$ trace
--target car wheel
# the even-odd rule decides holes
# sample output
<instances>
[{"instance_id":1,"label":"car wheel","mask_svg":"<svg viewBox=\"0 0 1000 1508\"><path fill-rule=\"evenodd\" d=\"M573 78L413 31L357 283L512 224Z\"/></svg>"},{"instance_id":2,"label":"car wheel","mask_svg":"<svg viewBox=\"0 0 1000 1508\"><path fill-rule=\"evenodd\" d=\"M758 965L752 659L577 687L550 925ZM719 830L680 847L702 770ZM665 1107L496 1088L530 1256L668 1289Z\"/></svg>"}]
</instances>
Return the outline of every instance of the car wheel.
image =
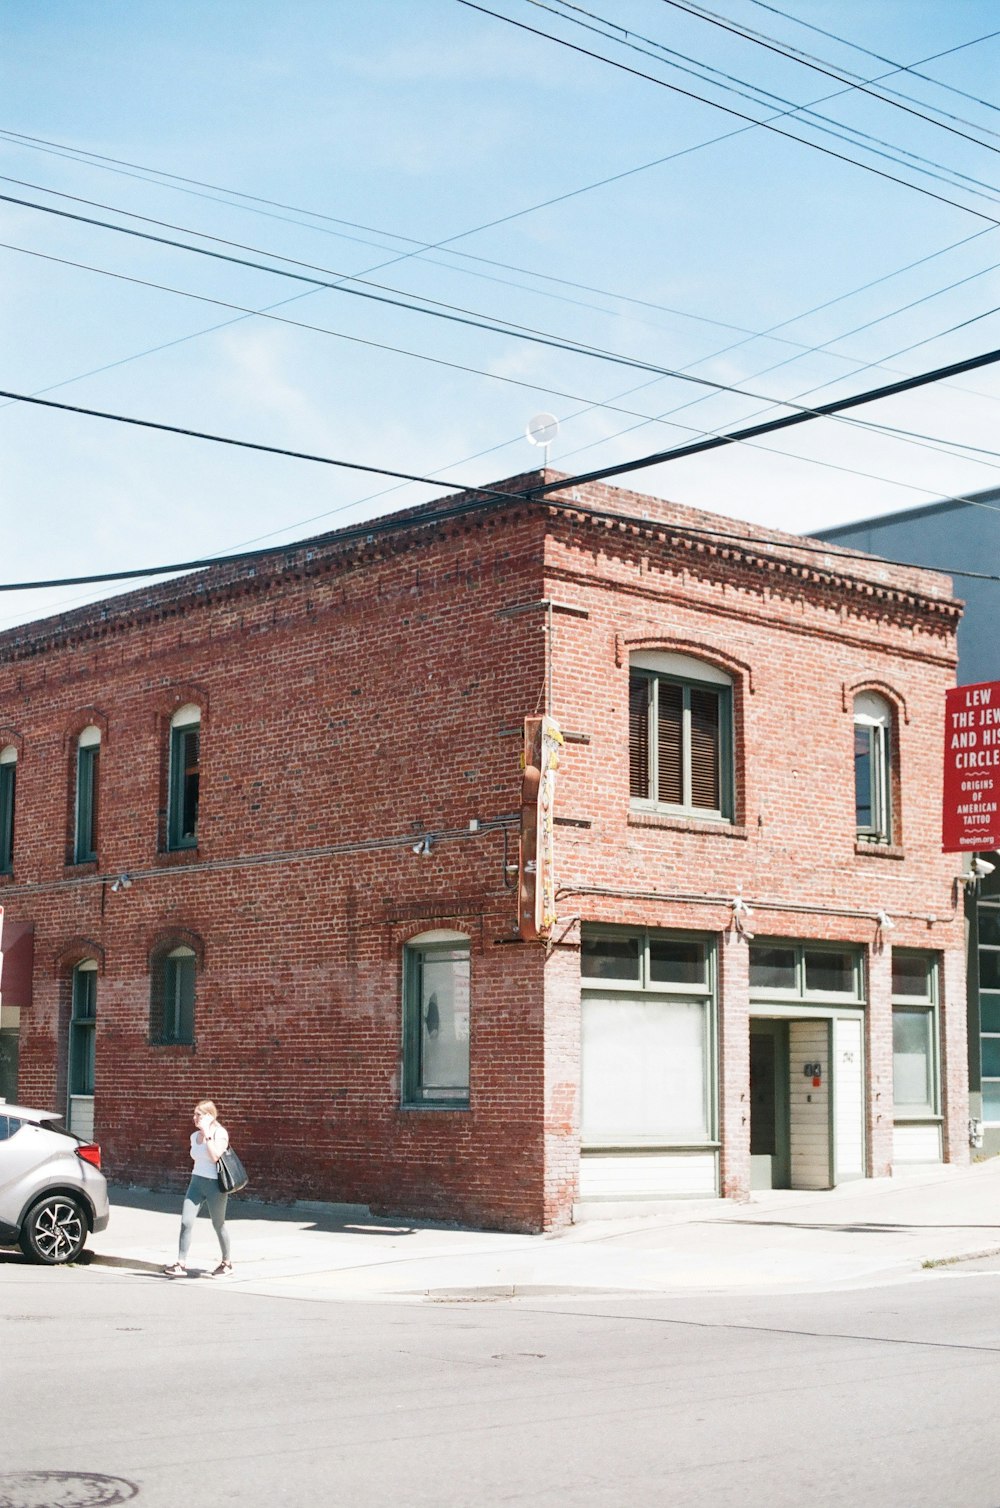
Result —
<instances>
[{"instance_id":1,"label":"car wheel","mask_svg":"<svg viewBox=\"0 0 1000 1508\"><path fill-rule=\"evenodd\" d=\"M55 1265L73 1261L79 1254L85 1242L88 1228L84 1212L76 1200L66 1195L50 1195L37 1203L26 1216L19 1239L20 1248L28 1258L46 1265Z\"/></svg>"}]
</instances>

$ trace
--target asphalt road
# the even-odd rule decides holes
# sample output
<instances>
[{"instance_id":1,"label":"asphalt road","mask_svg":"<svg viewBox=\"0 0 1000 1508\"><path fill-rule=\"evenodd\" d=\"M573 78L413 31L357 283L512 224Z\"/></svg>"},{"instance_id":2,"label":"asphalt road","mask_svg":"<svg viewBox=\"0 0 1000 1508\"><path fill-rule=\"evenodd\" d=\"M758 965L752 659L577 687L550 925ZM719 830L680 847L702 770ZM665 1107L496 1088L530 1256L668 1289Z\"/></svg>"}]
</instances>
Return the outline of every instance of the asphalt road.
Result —
<instances>
[{"instance_id":1,"label":"asphalt road","mask_svg":"<svg viewBox=\"0 0 1000 1508\"><path fill-rule=\"evenodd\" d=\"M344 1303L290 1286L267 1293L205 1280L168 1280L118 1269L41 1270L0 1255L0 1508L91 1508L134 1500L139 1508L176 1508L180 1505L360 1505L660 1505L729 1508L878 1504L887 1508L999 1508L1000 1458L992 1416L1000 1379L1000 1260L943 1269L895 1286L784 1297L549 1296L517 1301Z\"/></svg>"}]
</instances>

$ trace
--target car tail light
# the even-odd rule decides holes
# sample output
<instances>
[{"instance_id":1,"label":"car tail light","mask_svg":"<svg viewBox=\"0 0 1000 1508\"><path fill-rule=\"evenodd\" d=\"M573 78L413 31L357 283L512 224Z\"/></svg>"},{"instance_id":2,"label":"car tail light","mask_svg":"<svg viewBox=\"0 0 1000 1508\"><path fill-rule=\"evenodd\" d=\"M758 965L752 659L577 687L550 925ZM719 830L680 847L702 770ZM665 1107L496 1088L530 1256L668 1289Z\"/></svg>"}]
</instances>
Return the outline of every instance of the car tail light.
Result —
<instances>
[{"instance_id":1,"label":"car tail light","mask_svg":"<svg viewBox=\"0 0 1000 1508\"><path fill-rule=\"evenodd\" d=\"M81 1144L76 1149L76 1155L83 1160L100 1169L101 1165L101 1150L99 1144Z\"/></svg>"}]
</instances>

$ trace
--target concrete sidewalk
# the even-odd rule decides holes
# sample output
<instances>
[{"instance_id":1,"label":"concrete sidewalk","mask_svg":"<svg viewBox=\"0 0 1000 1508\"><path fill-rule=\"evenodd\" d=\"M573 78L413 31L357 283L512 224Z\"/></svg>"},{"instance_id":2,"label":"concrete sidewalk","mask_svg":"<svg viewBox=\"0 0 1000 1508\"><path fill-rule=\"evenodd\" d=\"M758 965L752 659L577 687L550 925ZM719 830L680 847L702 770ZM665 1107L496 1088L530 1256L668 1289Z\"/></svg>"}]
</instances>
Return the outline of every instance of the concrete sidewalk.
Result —
<instances>
[{"instance_id":1,"label":"concrete sidewalk","mask_svg":"<svg viewBox=\"0 0 1000 1508\"><path fill-rule=\"evenodd\" d=\"M510 1235L376 1217L363 1206L306 1204L266 1205L238 1196L229 1204L236 1286L318 1291L330 1298L504 1296L543 1291L799 1291L886 1281L914 1275L927 1266L1000 1250L1000 1158L970 1168L924 1167L890 1179L847 1184L828 1192L756 1192L749 1203L686 1201L615 1209L613 1218L586 1218L567 1230L544 1236ZM181 1196L113 1186L111 1224L88 1243L98 1264L156 1272L175 1257ZM211 1271L219 1257L210 1222L199 1220L191 1254L192 1273Z\"/></svg>"}]
</instances>

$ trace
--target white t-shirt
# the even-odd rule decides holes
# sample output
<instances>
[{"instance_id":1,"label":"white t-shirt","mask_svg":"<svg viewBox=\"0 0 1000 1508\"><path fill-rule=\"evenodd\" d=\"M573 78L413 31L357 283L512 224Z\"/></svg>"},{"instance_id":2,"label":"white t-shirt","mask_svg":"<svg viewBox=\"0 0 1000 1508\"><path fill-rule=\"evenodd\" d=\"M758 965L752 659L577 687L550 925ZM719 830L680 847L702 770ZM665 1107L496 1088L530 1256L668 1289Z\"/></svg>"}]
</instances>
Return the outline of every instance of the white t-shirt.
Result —
<instances>
[{"instance_id":1,"label":"white t-shirt","mask_svg":"<svg viewBox=\"0 0 1000 1508\"><path fill-rule=\"evenodd\" d=\"M217 1181L217 1166L201 1138L201 1132L192 1132L190 1140L193 1166L192 1174ZM210 1130L209 1137L215 1150L221 1154L228 1146L229 1140L227 1130L217 1121Z\"/></svg>"}]
</instances>

